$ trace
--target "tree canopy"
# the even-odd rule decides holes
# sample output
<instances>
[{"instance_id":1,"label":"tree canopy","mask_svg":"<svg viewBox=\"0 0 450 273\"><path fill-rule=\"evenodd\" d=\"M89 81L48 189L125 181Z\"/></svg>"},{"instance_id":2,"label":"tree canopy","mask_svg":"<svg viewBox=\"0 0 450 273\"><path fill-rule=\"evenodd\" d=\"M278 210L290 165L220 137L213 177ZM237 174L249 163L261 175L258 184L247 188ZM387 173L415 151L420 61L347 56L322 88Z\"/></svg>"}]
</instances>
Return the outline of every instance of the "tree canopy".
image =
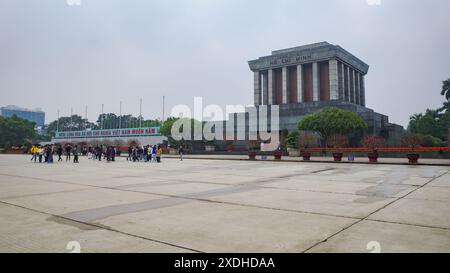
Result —
<instances>
[{"instance_id":1,"label":"tree canopy","mask_svg":"<svg viewBox=\"0 0 450 273\"><path fill-rule=\"evenodd\" d=\"M25 144L31 144L36 135L34 128L36 123L30 121L19 118L15 115L11 117L6 117L0 116L0 146L3 147L17 146L21 146Z\"/></svg>"},{"instance_id":2,"label":"tree canopy","mask_svg":"<svg viewBox=\"0 0 450 273\"><path fill-rule=\"evenodd\" d=\"M441 93L445 98L447 100L443 102L443 106L437 109L428 109L423 113L417 113L411 116L408 126L408 130L410 133L421 134L425 139L425 145L430 146L441 146L445 145L444 141L448 141L448 136L450 132L450 78L443 82Z\"/></svg>"},{"instance_id":3,"label":"tree canopy","mask_svg":"<svg viewBox=\"0 0 450 273\"><path fill-rule=\"evenodd\" d=\"M73 131L87 129L91 129L95 130L102 129L131 128L136 128L140 126L145 127L156 127L161 125L161 123L158 119L154 120L144 120L140 121L140 119L131 115L126 115L118 116L113 113L107 113L99 115L96 122L94 123L87 120L78 115L72 115L72 117L59 117L59 131ZM47 134L52 136L56 132L58 125L58 120L54 120L56 121L51 122L47 128Z\"/></svg>"},{"instance_id":4,"label":"tree canopy","mask_svg":"<svg viewBox=\"0 0 450 273\"><path fill-rule=\"evenodd\" d=\"M60 117L59 120L59 126L58 124L58 120L56 120L50 123L47 128L47 134L50 135L54 135L58 128L59 130L60 131L68 131L83 130L84 128L88 128L95 129L96 125L93 123L89 122L85 119L78 115L72 115L72 117Z\"/></svg>"},{"instance_id":5,"label":"tree canopy","mask_svg":"<svg viewBox=\"0 0 450 273\"><path fill-rule=\"evenodd\" d=\"M340 134L345 135L355 131L366 129L368 126L367 124L361 117L354 113L349 111L334 107L327 107L317 112L307 115L300 120L297 125L297 130L319 132L322 136L325 139L334 134Z\"/></svg>"},{"instance_id":6,"label":"tree canopy","mask_svg":"<svg viewBox=\"0 0 450 273\"><path fill-rule=\"evenodd\" d=\"M443 82L442 90L441 91L441 95L442 95L447 99L445 100L450 100L450 78L444 81Z\"/></svg>"},{"instance_id":7,"label":"tree canopy","mask_svg":"<svg viewBox=\"0 0 450 273\"><path fill-rule=\"evenodd\" d=\"M450 112L439 113L437 110L433 110L427 109L425 114L419 113L414 115L410 117L410 121L408 127L408 131L412 133L416 133L424 135L429 135L443 140L447 139L450 117Z\"/></svg>"}]
</instances>

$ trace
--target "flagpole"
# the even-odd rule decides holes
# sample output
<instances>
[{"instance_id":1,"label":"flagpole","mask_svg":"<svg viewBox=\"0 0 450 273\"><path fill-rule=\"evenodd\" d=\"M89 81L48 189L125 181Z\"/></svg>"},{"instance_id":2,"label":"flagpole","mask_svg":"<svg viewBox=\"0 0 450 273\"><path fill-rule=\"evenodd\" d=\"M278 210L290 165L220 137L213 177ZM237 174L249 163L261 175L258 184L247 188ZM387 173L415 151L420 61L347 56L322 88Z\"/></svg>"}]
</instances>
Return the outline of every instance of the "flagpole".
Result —
<instances>
[{"instance_id":1,"label":"flagpole","mask_svg":"<svg viewBox=\"0 0 450 273\"><path fill-rule=\"evenodd\" d=\"M120 101L120 106L119 121L119 129L121 129L121 125L122 113L122 101Z\"/></svg>"},{"instance_id":2,"label":"flagpole","mask_svg":"<svg viewBox=\"0 0 450 273\"><path fill-rule=\"evenodd\" d=\"M139 124L139 128L143 127L142 126L142 97L140 100L140 113L139 118L140 116Z\"/></svg>"},{"instance_id":3,"label":"flagpole","mask_svg":"<svg viewBox=\"0 0 450 273\"><path fill-rule=\"evenodd\" d=\"M165 118L165 96L163 96L163 109L162 118L162 122L164 122Z\"/></svg>"},{"instance_id":4,"label":"flagpole","mask_svg":"<svg viewBox=\"0 0 450 273\"><path fill-rule=\"evenodd\" d=\"M57 109L57 130L55 131L59 132L59 109Z\"/></svg>"},{"instance_id":5,"label":"flagpole","mask_svg":"<svg viewBox=\"0 0 450 273\"><path fill-rule=\"evenodd\" d=\"M101 130L103 130L103 129L104 123L103 125L104 117L104 104L102 104L102 108L101 123Z\"/></svg>"}]
</instances>

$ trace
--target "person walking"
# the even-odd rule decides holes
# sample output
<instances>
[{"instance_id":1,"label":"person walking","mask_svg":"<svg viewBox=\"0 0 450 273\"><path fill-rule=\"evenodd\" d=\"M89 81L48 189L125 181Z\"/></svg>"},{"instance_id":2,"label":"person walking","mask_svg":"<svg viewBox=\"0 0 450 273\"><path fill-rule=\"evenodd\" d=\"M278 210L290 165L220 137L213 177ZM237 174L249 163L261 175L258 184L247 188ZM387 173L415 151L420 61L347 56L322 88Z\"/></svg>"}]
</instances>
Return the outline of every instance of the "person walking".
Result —
<instances>
[{"instance_id":1,"label":"person walking","mask_svg":"<svg viewBox=\"0 0 450 273\"><path fill-rule=\"evenodd\" d=\"M73 162L75 163L79 163L78 159L79 155L79 150L77 145L75 145L73 149L73 155L74 157Z\"/></svg>"},{"instance_id":2,"label":"person walking","mask_svg":"<svg viewBox=\"0 0 450 273\"><path fill-rule=\"evenodd\" d=\"M103 149L102 145L98 146L97 147L97 152L98 160L101 161L103 150Z\"/></svg>"},{"instance_id":3,"label":"person walking","mask_svg":"<svg viewBox=\"0 0 450 273\"><path fill-rule=\"evenodd\" d=\"M157 163L160 163L161 162L162 150L161 146L158 146L156 152L156 159Z\"/></svg>"},{"instance_id":4,"label":"person walking","mask_svg":"<svg viewBox=\"0 0 450 273\"><path fill-rule=\"evenodd\" d=\"M111 159L111 147L109 146L107 146L106 151L106 159L108 163Z\"/></svg>"},{"instance_id":5,"label":"person walking","mask_svg":"<svg viewBox=\"0 0 450 273\"><path fill-rule=\"evenodd\" d=\"M66 157L66 162L71 160L71 152L72 148L70 144L69 144L65 147Z\"/></svg>"},{"instance_id":6,"label":"person walking","mask_svg":"<svg viewBox=\"0 0 450 273\"><path fill-rule=\"evenodd\" d=\"M148 150L149 146L147 145L143 147L145 148L144 149L143 154L145 162L148 162L149 157L148 154Z\"/></svg>"},{"instance_id":7,"label":"person walking","mask_svg":"<svg viewBox=\"0 0 450 273\"><path fill-rule=\"evenodd\" d=\"M156 152L157 148L156 150L156 145L153 145L152 148L152 153L151 151L152 155L152 160L153 162L156 161Z\"/></svg>"},{"instance_id":8,"label":"person walking","mask_svg":"<svg viewBox=\"0 0 450 273\"><path fill-rule=\"evenodd\" d=\"M178 152L180 157L180 161L183 161L184 150L182 145L181 144L178 150Z\"/></svg>"},{"instance_id":9,"label":"person walking","mask_svg":"<svg viewBox=\"0 0 450 273\"><path fill-rule=\"evenodd\" d=\"M48 163L49 159L49 145L46 145L44 148L44 163Z\"/></svg>"},{"instance_id":10,"label":"person walking","mask_svg":"<svg viewBox=\"0 0 450 273\"><path fill-rule=\"evenodd\" d=\"M58 161L58 162L63 161L62 157L63 151L63 149L61 145L58 145L57 149Z\"/></svg>"},{"instance_id":11,"label":"person walking","mask_svg":"<svg viewBox=\"0 0 450 273\"><path fill-rule=\"evenodd\" d=\"M32 161L34 160L34 162L36 162L37 154L37 150L38 148L34 145L33 145L30 150L30 152L32 155L31 159L29 160Z\"/></svg>"},{"instance_id":12,"label":"person walking","mask_svg":"<svg viewBox=\"0 0 450 273\"><path fill-rule=\"evenodd\" d=\"M128 148L128 154L127 161L132 161L132 157L133 149L130 145Z\"/></svg>"},{"instance_id":13,"label":"person walking","mask_svg":"<svg viewBox=\"0 0 450 273\"><path fill-rule=\"evenodd\" d=\"M53 163L53 155L54 149L53 145L48 145L46 151L47 156L45 157L47 157L47 161L45 162L49 163Z\"/></svg>"},{"instance_id":14,"label":"person walking","mask_svg":"<svg viewBox=\"0 0 450 273\"><path fill-rule=\"evenodd\" d=\"M42 146L39 146L38 150L37 154L38 152L39 159L39 163L42 163L42 158L44 154L44 150Z\"/></svg>"}]
</instances>

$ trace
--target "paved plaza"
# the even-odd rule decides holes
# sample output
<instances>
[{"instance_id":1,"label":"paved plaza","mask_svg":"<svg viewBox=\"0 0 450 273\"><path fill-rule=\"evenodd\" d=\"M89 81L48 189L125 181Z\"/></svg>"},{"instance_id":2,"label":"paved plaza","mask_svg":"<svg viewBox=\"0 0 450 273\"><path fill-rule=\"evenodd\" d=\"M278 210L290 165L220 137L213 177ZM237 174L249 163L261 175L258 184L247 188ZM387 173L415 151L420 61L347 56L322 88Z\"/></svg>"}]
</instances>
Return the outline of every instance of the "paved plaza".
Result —
<instances>
[{"instance_id":1,"label":"paved plaza","mask_svg":"<svg viewBox=\"0 0 450 273\"><path fill-rule=\"evenodd\" d=\"M29 157L20 155L0 155L0 252L70 252L65 248L70 241L78 241L82 252L342 252L370 252L367 246L377 245L381 252L450 252L450 166L424 166L283 162L231 160L187 159L182 162L174 158L164 158L162 163L131 163L122 158L113 163L99 162L80 157L80 165L67 162L48 164L30 163Z\"/></svg>"}]
</instances>

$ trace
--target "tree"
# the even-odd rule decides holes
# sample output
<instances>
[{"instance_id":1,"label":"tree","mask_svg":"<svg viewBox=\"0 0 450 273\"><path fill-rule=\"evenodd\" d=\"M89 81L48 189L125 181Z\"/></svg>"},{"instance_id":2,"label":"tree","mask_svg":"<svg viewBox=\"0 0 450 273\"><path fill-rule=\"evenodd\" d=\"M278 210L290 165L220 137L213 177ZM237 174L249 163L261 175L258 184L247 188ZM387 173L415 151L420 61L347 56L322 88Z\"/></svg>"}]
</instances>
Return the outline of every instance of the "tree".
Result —
<instances>
[{"instance_id":1,"label":"tree","mask_svg":"<svg viewBox=\"0 0 450 273\"><path fill-rule=\"evenodd\" d=\"M306 131L302 132L301 132L299 137L298 140L298 146L303 150L312 147L321 145L320 144L320 140L318 135L312 132Z\"/></svg>"},{"instance_id":2,"label":"tree","mask_svg":"<svg viewBox=\"0 0 450 273\"><path fill-rule=\"evenodd\" d=\"M160 128L160 133L168 138L168 142L170 146L177 146L178 144L178 143L172 136L172 132L171 132L173 124L178 120L180 119L178 118L172 117L168 117L163 123Z\"/></svg>"},{"instance_id":3,"label":"tree","mask_svg":"<svg viewBox=\"0 0 450 273\"><path fill-rule=\"evenodd\" d=\"M160 133L165 136L169 138L170 137L172 137L171 132L172 127L174 123L178 120L180 119L178 118L172 117L168 117L163 123L160 128Z\"/></svg>"},{"instance_id":4,"label":"tree","mask_svg":"<svg viewBox=\"0 0 450 273\"><path fill-rule=\"evenodd\" d=\"M450 78L444 81L443 82L442 90L441 91L441 95L445 96L445 97L447 101L450 100Z\"/></svg>"},{"instance_id":5,"label":"tree","mask_svg":"<svg viewBox=\"0 0 450 273\"><path fill-rule=\"evenodd\" d=\"M59 123L58 125L58 120L56 120L50 123L47 128L47 134L53 136L57 130L62 131L69 131L82 130L86 128L90 128L93 129L97 126L93 123L92 123L78 115L72 115L72 117L60 117L59 119Z\"/></svg>"},{"instance_id":6,"label":"tree","mask_svg":"<svg viewBox=\"0 0 450 273\"><path fill-rule=\"evenodd\" d=\"M135 117L131 115L126 115L118 116L113 113L107 113L103 114L100 114L97 120L97 129L103 128L104 129L128 128L149 127L156 127L161 126L161 121L157 120L159 119L154 120L150 119L148 120L140 119L139 117Z\"/></svg>"},{"instance_id":7,"label":"tree","mask_svg":"<svg viewBox=\"0 0 450 273\"><path fill-rule=\"evenodd\" d=\"M425 147L441 147L446 146L446 145L445 141L444 141L439 138L435 137L431 135L426 135L422 138L424 138L423 145Z\"/></svg>"},{"instance_id":8,"label":"tree","mask_svg":"<svg viewBox=\"0 0 450 273\"><path fill-rule=\"evenodd\" d=\"M30 121L19 118L15 115L11 117L6 117L0 116L0 146L3 147L30 145L33 141L36 136L34 128L36 123Z\"/></svg>"},{"instance_id":9,"label":"tree","mask_svg":"<svg viewBox=\"0 0 450 273\"><path fill-rule=\"evenodd\" d=\"M385 140L383 137L375 135L366 135L361 142L362 146L368 148L372 149L372 151L376 151L379 148L385 145Z\"/></svg>"},{"instance_id":10,"label":"tree","mask_svg":"<svg viewBox=\"0 0 450 273\"><path fill-rule=\"evenodd\" d=\"M98 116L96 123L90 122L78 115L72 115L72 117L60 117L58 125L58 119L50 123L47 128L47 135L54 136L55 133L59 125L59 132L60 131L72 131L88 129L96 130L103 129L131 128L138 128L139 126L146 127L157 127L161 125L161 121L157 120L144 120L140 121L139 118L129 115L118 116L113 113L105 113Z\"/></svg>"},{"instance_id":11,"label":"tree","mask_svg":"<svg viewBox=\"0 0 450 273\"><path fill-rule=\"evenodd\" d=\"M348 144L348 138L346 135L338 134L333 134L327 137L327 146L331 148L342 148L347 146Z\"/></svg>"},{"instance_id":12,"label":"tree","mask_svg":"<svg viewBox=\"0 0 450 273\"><path fill-rule=\"evenodd\" d=\"M312 131L320 133L323 139L326 140L333 134L337 134L346 135L352 132L362 131L368 127L367 123L359 116L352 112L345 110L333 107L327 107L317 112L307 115L300 120L297 125L298 130Z\"/></svg>"},{"instance_id":13,"label":"tree","mask_svg":"<svg viewBox=\"0 0 450 273\"><path fill-rule=\"evenodd\" d=\"M298 131L294 130L294 131L288 133L287 138L287 147L290 148L297 149L299 142L298 144L299 135Z\"/></svg>"},{"instance_id":14,"label":"tree","mask_svg":"<svg viewBox=\"0 0 450 273\"><path fill-rule=\"evenodd\" d=\"M424 144L425 140L423 135L422 134L412 133L403 134L400 140L402 145L406 147L409 147L413 149Z\"/></svg>"},{"instance_id":15,"label":"tree","mask_svg":"<svg viewBox=\"0 0 450 273\"><path fill-rule=\"evenodd\" d=\"M442 140L447 140L447 134L449 126L449 116L450 118L449 112L441 113L437 110L433 110L427 109L425 114L415 114L410 117L410 121L408 127L408 131L412 133L416 133L424 135L429 135L438 138Z\"/></svg>"},{"instance_id":16,"label":"tree","mask_svg":"<svg viewBox=\"0 0 450 273\"><path fill-rule=\"evenodd\" d=\"M289 133L288 129L285 128L280 131L280 147L284 149L285 147L286 149Z\"/></svg>"}]
</instances>

